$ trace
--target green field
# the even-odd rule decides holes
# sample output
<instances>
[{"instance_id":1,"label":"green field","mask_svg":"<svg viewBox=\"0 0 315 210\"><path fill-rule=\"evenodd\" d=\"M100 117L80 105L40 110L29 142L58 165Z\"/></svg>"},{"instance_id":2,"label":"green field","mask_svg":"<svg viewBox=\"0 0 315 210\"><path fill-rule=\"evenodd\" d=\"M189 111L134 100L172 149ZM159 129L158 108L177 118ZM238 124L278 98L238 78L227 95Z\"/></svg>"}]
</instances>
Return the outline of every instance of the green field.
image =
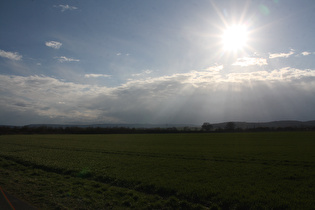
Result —
<instances>
[{"instance_id":1,"label":"green field","mask_svg":"<svg viewBox=\"0 0 315 210\"><path fill-rule=\"evenodd\" d=\"M28 201L40 209L122 209L130 208L139 209L281 209L314 209L315 203L315 132L281 132L269 133L220 133L198 134L142 134L110 135L14 135L0 136L0 186L15 195Z\"/></svg>"}]
</instances>

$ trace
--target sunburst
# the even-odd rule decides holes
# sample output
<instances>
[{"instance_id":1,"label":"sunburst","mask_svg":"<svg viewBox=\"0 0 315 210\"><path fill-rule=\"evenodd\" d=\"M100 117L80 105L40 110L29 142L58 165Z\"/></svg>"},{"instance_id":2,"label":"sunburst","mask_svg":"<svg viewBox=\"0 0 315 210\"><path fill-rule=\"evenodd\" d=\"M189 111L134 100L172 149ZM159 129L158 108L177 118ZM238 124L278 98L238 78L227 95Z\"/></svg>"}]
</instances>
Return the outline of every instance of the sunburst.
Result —
<instances>
[{"instance_id":1,"label":"sunburst","mask_svg":"<svg viewBox=\"0 0 315 210\"><path fill-rule=\"evenodd\" d=\"M248 39L248 33L247 29L245 25L234 25L227 27L224 31L224 32L222 36L222 41L223 47L225 51L242 51L246 46Z\"/></svg>"}]
</instances>

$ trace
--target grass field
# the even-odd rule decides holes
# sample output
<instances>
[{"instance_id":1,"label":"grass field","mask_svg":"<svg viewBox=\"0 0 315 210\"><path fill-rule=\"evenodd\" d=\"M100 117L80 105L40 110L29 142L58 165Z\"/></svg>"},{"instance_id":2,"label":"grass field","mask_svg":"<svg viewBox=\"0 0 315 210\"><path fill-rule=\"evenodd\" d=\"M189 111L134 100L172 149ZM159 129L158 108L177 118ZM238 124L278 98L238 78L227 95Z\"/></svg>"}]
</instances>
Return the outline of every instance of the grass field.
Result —
<instances>
[{"instance_id":1,"label":"grass field","mask_svg":"<svg viewBox=\"0 0 315 210\"><path fill-rule=\"evenodd\" d=\"M28 201L41 209L123 209L127 208L144 209L276 209L314 209L315 203L315 132L281 132L269 133L220 133L198 134L159 134L93 135L14 135L0 136L0 185L9 192Z\"/></svg>"}]
</instances>

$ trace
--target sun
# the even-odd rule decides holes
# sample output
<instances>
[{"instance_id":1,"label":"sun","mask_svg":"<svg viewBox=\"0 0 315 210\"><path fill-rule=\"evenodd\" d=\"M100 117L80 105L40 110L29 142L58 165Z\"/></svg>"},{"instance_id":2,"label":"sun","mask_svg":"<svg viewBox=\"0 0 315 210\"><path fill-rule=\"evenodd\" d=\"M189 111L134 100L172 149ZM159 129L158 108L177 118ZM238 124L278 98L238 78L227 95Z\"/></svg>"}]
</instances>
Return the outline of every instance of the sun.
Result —
<instances>
[{"instance_id":1,"label":"sun","mask_svg":"<svg viewBox=\"0 0 315 210\"><path fill-rule=\"evenodd\" d=\"M247 27L244 25L234 25L227 27L224 31L224 32L222 36L222 41L223 47L225 51L238 51L243 50L247 43L248 39L248 34Z\"/></svg>"}]
</instances>

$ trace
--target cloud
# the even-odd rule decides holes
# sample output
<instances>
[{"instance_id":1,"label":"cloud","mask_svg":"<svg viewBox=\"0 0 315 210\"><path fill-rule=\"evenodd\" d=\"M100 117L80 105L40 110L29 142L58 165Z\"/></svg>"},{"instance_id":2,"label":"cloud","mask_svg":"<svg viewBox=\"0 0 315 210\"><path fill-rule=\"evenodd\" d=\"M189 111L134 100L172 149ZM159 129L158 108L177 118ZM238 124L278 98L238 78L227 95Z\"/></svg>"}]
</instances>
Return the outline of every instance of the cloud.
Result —
<instances>
[{"instance_id":1,"label":"cloud","mask_svg":"<svg viewBox=\"0 0 315 210\"><path fill-rule=\"evenodd\" d=\"M130 76L135 77L147 75L152 73L154 71L147 69L149 70L146 70L140 73L136 74L133 74Z\"/></svg>"},{"instance_id":2,"label":"cloud","mask_svg":"<svg viewBox=\"0 0 315 210\"><path fill-rule=\"evenodd\" d=\"M288 53L270 53L269 56L270 59L277 58L287 58L292 55L294 54L294 50L292 48L291 51Z\"/></svg>"},{"instance_id":3,"label":"cloud","mask_svg":"<svg viewBox=\"0 0 315 210\"><path fill-rule=\"evenodd\" d=\"M111 75L103 74L85 74L85 76L83 77L87 78L91 78L106 77L111 77Z\"/></svg>"},{"instance_id":4,"label":"cloud","mask_svg":"<svg viewBox=\"0 0 315 210\"><path fill-rule=\"evenodd\" d=\"M99 111L89 109L87 106L94 96L99 95L99 91L106 95L107 88L103 87L101 88L94 86L85 85L66 82L49 77L41 76L27 76L29 77L16 76L0 75L0 88L2 96L0 100L0 106L2 111L6 110L10 113L20 113L22 116L31 114L35 119L43 119L47 120L57 119L57 121L64 122L64 119L69 120L86 120L91 119L95 120ZM31 123L33 119L26 119ZM3 111L0 115L6 114Z\"/></svg>"},{"instance_id":5,"label":"cloud","mask_svg":"<svg viewBox=\"0 0 315 210\"><path fill-rule=\"evenodd\" d=\"M2 57L7 58L11 60L15 60L17 61L22 59L22 55L21 55L17 52L8 52L0 49L0 57Z\"/></svg>"},{"instance_id":6,"label":"cloud","mask_svg":"<svg viewBox=\"0 0 315 210\"><path fill-rule=\"evenodd\" d=\"M68 58L64 56L59 56L61 57L57 57L58 61L62 63L65 62L79 62L80 60L79 59L69 58Z\"/></svg>"},{"instance_id":7,"label":"cloud","mask_svg":"<svg viewBox=\"0 0 315 210\"><path fill-rule=\"evenodd\" d=\"M78 8L74 6L64 5L57 5L59 6L54 5L54 7L58 7L61 8L62 13L63 12L67 10L71 10L70 11L78 9Z\"/></svg>"},{"instance_id":8,"label":"cloud","mask_svg":"<svg viewBox=\"0 0 315 210\"><path fill-rule=\"evenodd\" d=\"M223 65L215 65L217 66L212 66L205 69L207 71L221 71L223 69Z\"/></svg>"},{"instance_id":9,"label":"cloud","mask_svg":"<svg viewBox=\"0 0 315 210\"><path fill-rule=\"evenodd\" d=\"M305 51L301 53L304 57L305 56L312 54L313 53Z\"/></svg>"},{"instance_id":10,"label":"cloud","mask_svg":"<svg viewBox=\"0 0 315 210\"><path fill-rule=\"evenodd\" d=\"M255 58L249 57L246 57L242 58L238 58L236 62L231 65L243 66L247 66L256 65L260 66L264 65L268 65L267 60L263 58Z\"/></svg>"},{"instance_id":11,"label":"cloud","mask_svg":"<svg viewBox=\"0 0 315 210\"><path fill-rule=\"evenodd\" d=\"M121 52L119 52L115 54L117 55L115 56L122 56L123 54ZM125 55L124 53L125 56L129 56L131 54L127 53Z\"/></svg>"},{"instance_id":12,"label":"cloud","mask_svg":"<svg viewBox=\"0 0 315 210\"><path fill-rule=\"evenodd\" d=\"M7 124L9 120L20 120L24 119L23 123L68 123L73 122L92 123L201 123L205 121L213 122L237 120L252 121L260 121L286 119L315 118L313 107L315 103L315 70L309 69L298 69L288 67L269 71L236 72L224 74L224 71L211 70L193 71L165 76L142 79L134 79L116 87L109 87L68 82L46 76L16 76L0 75L0 89L2 97L0 99L0 124ZM212 69L219 69L217 65Z\"/></svg>"},{"instance_id":13,"label":"cloud","mask_svg":"<svg viewBox=\"0 0 315 210\"><path fill-rule=\"evenodd\" d=\"M62 43L55 41L48 41L50 42L45 42L45 45L52 48L57 49L59 49L62 45Z\"/></svg>"}]
</instances>

